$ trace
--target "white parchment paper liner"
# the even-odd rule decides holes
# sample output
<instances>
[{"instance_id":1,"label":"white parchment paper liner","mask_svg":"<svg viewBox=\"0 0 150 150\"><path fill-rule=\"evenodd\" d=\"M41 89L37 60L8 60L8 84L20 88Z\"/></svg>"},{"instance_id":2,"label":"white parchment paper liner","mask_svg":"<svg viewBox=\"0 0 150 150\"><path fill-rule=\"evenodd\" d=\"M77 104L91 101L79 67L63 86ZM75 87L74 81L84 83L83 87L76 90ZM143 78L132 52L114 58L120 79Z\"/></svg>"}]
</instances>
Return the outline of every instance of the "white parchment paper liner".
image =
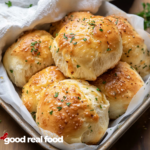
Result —
<instances>
[{"instance_id":1,"label":"white parchment paper liner","mask_svg":"<svg viewBox=\"0 0 150 150\"><path fill-rule=\"evenodd\" d=\"M97 13L97 15L101 15L105 16L115 14L121 16L126 17L135 29L141 36L144 40L144 41L150 51L150 35L143 30L143 19L135 15L131 15L127 14L108 2L104 2L102 6L99 8L101 4L101 0L91 0L93 1L87 0L40 0L37 4L35 0L34 2L35 6L28 8L20 8L28 6L31 2L31 0L22 0L22 4L19 0L14 0L13 4L18 5L8 8L6 4L0 3L0 60L1 58L2 49L4 52L18 37L23 31L35 28L42 29L48 29L49 25L48 23L54 22L64 17L67 13L72 11L87 10L93 13ZM44 136L57 137L57 135L39 128L35 122L32 118L30 114L22 103L22 102L12 83L8 77L6 72L1 62L0 65L0 97L7 103L14 107L17 112L39 133ZM120 117L111 123L107 131L108 134L100 144L100 145L104 143L113 133L117 129L119 125L123 124L125 118L129 117L143 102L147 98L150 91L150 78L147 77L145 84L133 98L125 114ZM81 143L72 144L68 144L64 142L65 143L51 143L56 147L67 150L75 149L82 150L92 150L96 149L98 145L88 145ZM1 1L5 3L5 0ZM49 147L46 148L49 149Z\"/></svg>"}]
</instances>

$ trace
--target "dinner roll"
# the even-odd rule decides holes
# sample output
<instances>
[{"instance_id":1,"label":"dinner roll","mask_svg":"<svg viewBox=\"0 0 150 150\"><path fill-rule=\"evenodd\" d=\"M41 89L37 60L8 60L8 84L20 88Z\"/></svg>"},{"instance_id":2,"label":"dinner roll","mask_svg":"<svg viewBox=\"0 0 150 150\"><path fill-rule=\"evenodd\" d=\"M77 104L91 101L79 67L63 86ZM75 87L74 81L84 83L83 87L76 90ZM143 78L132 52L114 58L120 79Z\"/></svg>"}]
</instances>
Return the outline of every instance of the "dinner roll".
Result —
<instances>
[{"instance_id":1,"label":"dinner roll","mask_svg":"<svg viewBox=\"0 0 150 150\"><path fill-rule=\"evenodd\" d=\"M128 63L137 70L138 73L143 77L149 74L150 74L150 54L148 50L146 44L145 46L144 41L131 25L127 20L127 19L122 17L116 16L108 16L107 18L111 21L117 26L119 31L120 31L122 37L123 49L123 54L121 58L121 60L126 62Z\"/></svg>"},{"instance_id":2,"label":"dinner roll","mask_svg":"<svg viewBox=\"0 0 150 150\"><path fill-rule=\"evenodd\" d=\"M78 20L78 21L82 20L86 18L91 18L89 17L94 16L89 12L74 12L70 13L63 18L62 20L52 23L50 29L50 33L54 36L52 37L56 37L59 32L63 26L64 26L71 21Z\"/></svg>"},{"instance_id":3,"label":"dinner roll","mask_svg":"<svg viewBox=\"0 0 150 150\"><path fill-rule=\"evenodd\" d=\"M43 30L35 30L33 31L29 31L27 32L17 40L17 42L11 45L6 51L3 59L3 63L6 70L9 76L13 83L17 85L19 87L23 87L27 82L32 75L44 68L53 64L54 62L52 58L52 55L50 51L50 45L51 47L53 41L53 37L47 32Z\"/></svg>"},{"instance_id":4,"label":"dinner roll","mask_svg":"<svg viewBox=\"0 0 150 150\"><path fill-rule=\"evenodd\" d=\"M143 85L144 83L142 79L135 69L133 69L130 65L125 62L119 62L117 66L113 69L108 71L99 77L98 76L97 80L91 83L99 88L101 92L105 94L110 103L109 115L110 119L115 119L121 115L126 111L129 104L133 97Z\"/></svg>"},{"instance_id":5,"label":"dinner roll","mask_svg":"<svg viewBox=\"0 0 150 150\"><path fill-rule=\"evenodd\" d=\"M54 83L59 81L65 79L64 75L60 72L56 66L50 66L37 73L30 78L28 83L23 87L22 92L22 98L21 98L24 104L30 113L34 114L37 110L37 105L39 100L40 100L42 92L46 89L46 87L52 86L53 84Z\"/></svg>"},{"instance_id":6,"label":"dinner roll","mask_svg":"<svg viewBox=\"0 0 150 150\"><path fill-rule=\"evenodd\" d=\"M63 80L54 84L53 87L49 86L43 94L38 104L37 112L36 117L37 123L40 127L53 133L55 133L59 136L63 136L64 141L68 143L78 143L83 142L89 144L96 144L104 135L107 129L109 121L108 115L109 103L106 98L104 94L100 93L95 86L91 86L88 82L79 80L66 79L68 80Z\"/></svg>"},{"instance_id":7,"label":"dinner roll","mask_svg":"<svg viewBox=\"0 0 150 150\"><path fill-rule=\"evenodd\" d=\"M71 22L70 22L61 29L58 35L55 39L52 46L52 55L54 59L55 63L64 74L66 76L71 78L75 78L89 80L96 80L97 77L109 69L114 67L117 64L121 57L122 53L122 42L120 34L118 30L114 24L107 19L103 17L99 16L94 16L89 19L85 19L77 21L76 20Z\"/></svg>"}]
</instances>

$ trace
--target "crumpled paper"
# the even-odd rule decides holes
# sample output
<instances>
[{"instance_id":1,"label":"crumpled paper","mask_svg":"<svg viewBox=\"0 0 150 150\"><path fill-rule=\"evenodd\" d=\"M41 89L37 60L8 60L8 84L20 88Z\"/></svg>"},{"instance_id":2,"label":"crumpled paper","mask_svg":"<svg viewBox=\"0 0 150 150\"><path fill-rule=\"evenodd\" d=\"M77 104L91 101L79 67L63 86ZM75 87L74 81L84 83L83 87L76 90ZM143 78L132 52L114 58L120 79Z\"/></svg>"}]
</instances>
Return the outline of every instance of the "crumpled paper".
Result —
<instances>
[{"instance_id":1,"label":"crumpled paper","mask_svg":"<svg viewBox=\"0 0 150 150\"><path fill-rule=\"evenodd\" d=\"M54 22L61 19L68 13L74 11L84 10L104 16L115 14L121 16L126 17L135 29L141 36L144 40L149 50L150 48L150 35L143 30L143 19L135 15L131 15L127 14L108 2L103 2L103 5L101 0L62 0L40 0L37 2L36 0L30 1L32 0L16 0L12 1L13 6L9 8L3 3L7 0L1 0L0 7L0 60L2 55L2 51L4 52L19 36L22 32L31 29L35 28L40 29L46 29L50 28L49 23ZM4 101L12 106L37 132L44 136L57 137L57 135L39 128L22 102L14 86L8 77L6 72L1 62L0 64L0 96ZM130 116L147 98L150 91L150 78L147 77L145 84L133 98L125 114L120 117L111 123L108 128L106 137L100 143L100 145L107 141L107 140L113 133L117 128L125 122L126 118ZM87 145L83 143L68 144L64 142L65 143L50 143L55 147L66 150L76 149L81 150L92 150L96 149L99 145ZM34 6L30 8L26 8L31 4L34 4ZM51 149L48 146L47 149Z\"/></svg>"}]
</instances>

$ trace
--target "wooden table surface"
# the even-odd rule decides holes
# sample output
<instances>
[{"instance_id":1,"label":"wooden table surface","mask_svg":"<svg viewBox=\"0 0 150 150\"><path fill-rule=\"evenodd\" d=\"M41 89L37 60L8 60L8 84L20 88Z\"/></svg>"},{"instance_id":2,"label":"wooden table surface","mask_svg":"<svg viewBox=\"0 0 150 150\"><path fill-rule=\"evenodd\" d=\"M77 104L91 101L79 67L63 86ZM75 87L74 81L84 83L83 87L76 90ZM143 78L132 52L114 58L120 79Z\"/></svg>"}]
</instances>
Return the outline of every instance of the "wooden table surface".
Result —
<instances>
[{"instance_id":1,"label":"wooden table surface","mask_svg":"<svg viewBox=\"0 0 150 150\"><path fill-rule=\"evenodd\" d=\"M111 149L112 150L150 150L150 107L142 116L126 133L116 142ZM2 120L2 122L0 124L0 136L3 135L3 132L7 131L9 135L9 137L22 137L25 135L27 138L28 136L28 135L3 109L3 108L0 107L0 120ZM6 146L2 140L0 140L0 150L42 150L42 149L38 144L28 143L12 143ZM131 13L136 13L142 10L141 2L150 2L150 0L135 0L130 10L128 11Z\"/></svg>"}]
</instances>

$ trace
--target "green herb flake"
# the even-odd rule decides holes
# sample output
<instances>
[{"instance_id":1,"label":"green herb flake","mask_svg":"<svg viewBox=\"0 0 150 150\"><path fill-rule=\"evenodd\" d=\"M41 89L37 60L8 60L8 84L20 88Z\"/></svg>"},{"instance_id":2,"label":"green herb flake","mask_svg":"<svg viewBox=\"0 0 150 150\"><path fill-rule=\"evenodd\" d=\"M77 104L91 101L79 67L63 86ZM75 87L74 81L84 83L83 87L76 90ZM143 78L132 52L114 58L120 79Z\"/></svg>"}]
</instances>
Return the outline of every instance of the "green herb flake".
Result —
<instances>
[{"instance_id":1,"label":"green herb flake","mask_svg":"<svg viewBox=\"0 0 150 150\"><path fill-rule=\"evenodd\" d=\"M115 73L115 76L117 76L117 73Z\"/></svg>"},{"instance_id":2,"label":"green herb flake","mask_svg":"<svg viewBox=\"0 0 150 150\"><path fill-rule=\"evenodd\" d=\"M27 60L24 61L27 62Z\"/></svg>"},{"instance_id":3,"label":"green herb flake","mask_svg":"<svg viewBox=\"0 0 150 150\"><path fill-rule=\"evenodd\" d=\"M78 97L79 100L82 100L80 99L82 98Z\"/></svg>"},{"instance_id":4,"label":"green herb flake","mask_svg":"<svg viewBox=\"0 0 150 150\"><path fill-rule=\"evenodd\" d=\"M87 41L87 39L85 38L82 40Z\"/></svg>"},{"instance_id":5,"label":"green herb flake","mask_svg":"<svg viewBox=\"0 0 150 150\"><path fill-rule=\"evenodd\" d=\"M13 6L12 5L12 2L10 1L4 3L9 7Z\"/></svg>"},{"instance_id":6,"label":"green herb flake","mask_svg":"<svg viewBox=\"0 0 150 150\"><path fill-rule=\"evenodd\" d=\"M58 35L58 33L56 33L56 38Z\"/></svg>"},{"instance_id":7,"label":"green herb flake","mask_svg":"<svg viewBox=\"0 0 150 150\"><path fill-rule=\"evenodd\" d=\"M99 99L95 98L96 101Z\"/></svg>"},{"instance_id":8,"label":"green herb flake","mask_svg":"<svg viewBox=\"0 0 150 150\"><path fill-rule=\"evenodd\" d=\"M73 45L76 45L77 43L78 42L74 42Z\"/></svg>"},{"instance_id":9,"label":"green herb flake","mask_svg":"<svg viewBox=\"0 0 150 150\"><path fill-rule=\"evenodd\" d=\"M64 102L63 98L61 101L62 102Z\"/></svg>"},{"instance_id":10,"label":"green herb flake","mask_svg":"<svg viewBox=\"0 0 150 150\"><path fill-rule=\"evenodd\" d=\"M102 106L100 105L101 110L102 108Z\"/></svg>"},{"instance_id":11,"label":"green herb flake","mask_svg":"<svg viewBox=\"0 0 150 150\"><path fill-rule=\"evenodd\" d=\"M65 34L64 32L64 37L67 41L68 39L68 38Z\"/></svg>"},{"instance_id":12,"label":"green herb flake","mask_svg":"<svg viewBox=\"0 0 150 150\"><path fill-rule=\"evenodd\" d=\"M28 90L26 92L28 95Z\"/></svg>"},{"instance_id":13,"label":"green herb flake","mask_svg":"<svg viewBox=\"0 0 150 150\"><path fill-rule=\"evenodd\" d=\"M40 51L37 55L39 56L40 55Z\"/></svg>"},{"instance_id":14,"label":"green herb flake","mask_svg":"<svg viewBox=\"0 0 150 150\"><path fill-rule=\"evenodd\" d=\"M106 81L103 81L102 84L106 84Z\"/></svg>"},{"instance_id":15,"label":"green herb flake","mask_svg":"<svg viewBox=\"0 0 150 150\"><path fill-rule=\"evenodd\" d=\"M71 103L69 102L65 104L68 106L70 106Z\"/></svg>"},{"instance_id":16,"label":"green herb flake","mask_svg":"<svg viewBox=\"0 0 150 150\"><path fill-rule=\"evenodd\" d=\"M53 113L53 110L49 112L50 115L54 114Z\"/></svg>"},{"instance_id":17,"label":"green herb flake","mask_svg":"<svg viewBox=\"0 0 150 150\"><path fill-rule=\"evenodd\" d=\"M118 18L115 23L117 26L118 22Z\"/></svg>"},{"instance_id":18,"label":"green herb flake","mask_svg":"<svg viewBox=\"0 0 150 150\"><path fill-rule=\"evenodd\" d=\"M49 46L49 49L51 49L51 46Z\"/></svg>"},{"instance_id":19,"label":"green herb flake","mask_svg":"<svg viewBox=\"0 0 150 150\"><path fill-rule=\"evenodd\" d=\"M99 31L103 32L103 29L99 29Z\"/></svg>"},{"instance_id":20,"label":"green herb flake","mask_svg":"<svg viewBox=\"0 0 150 150\"><path fill-rule=\"evenodd\" d=\"M129 49L128 52L129 54L132 49Z\"/></svg>"},{"instance_id":21,"label":"green herb flake","mask_svg":"<svg viewBox=\"0 0 150 150\"><path fill-rule=\"evenodd\" d=\"M79 65L77 65L77 68L82 67Z\"/></svg>"},{"instance_id":22,"label":"green herb flake","mask_svg":"<svg viewBox=\"0 0 150 150\"><path fill-rule=\"evenodd\" d=\"M59 112L62 108L63 107L57 107L57 108Z\"/></svg>"},{"instance_id":23,"label":"green herb flake","mask_svg":"<svg viewBox=\"0 0 150 150\"><path fill-rule=\"evenodd\" d=\"M111 51L110 47L109 49L108 47L107 51Z\"/></svg>"},{"instance_id":24,"label":"green herb flake","mask_svg":"<svg viewBox=\"0 0 150 150\"><path fill-rule=\"evenodd\" d=\"M72 40L76 38L74 37L72 37L70 41L71 44L72 42Z\"/></svg>"},{"instance_id":25,"label":"green herb flake","mask_svg":"<svg viewBox=\"0 0 150 150\"><path fill-rule=\"evenodd\" d=\"M56 52L57 54L59 51L59 47Z\"/></svg>"},{"instance_id":26,"label":"green herb flake","mask_svg":"<svg viewBox=\"0 0 150 150\"><path fill-rule=\"evenodd\" d=\"M97 91L101 91L98 87L97 90Z\"/></svg>"},{"instance_id":27,"label":"green herb flake","mask_svg":"<svg viewBox=\"0 0 150 150\"><path fill-rule=\"evenodd\" d=\"M11 73L13 73L13 70L10 70Z\"/></svg>"},{"instance_id":28,"label":"green herb flake","mask_svg":"<svg viewBox=\"0 0 150 150\"><path fill-rule=\"evenodd\" d=\"M34 42L32 42L30 46L35 46L35 44L39 43L36 41Z\"/></svg>"},{"instance_id":29,"label":"green herb flake","mask_svg":"<svg viewBox=\"0 0 150 150\"><path fill-rule=\"evenodd\" d=\"M29 8L33 6L33 4L31 4L27 7Z\"/></svg>"},{"instance_id":30,"label":"green herb flake","mask_svg":"<svg viewBox=\"0 0 150 150\"><path fill-rule=\"evenodd\" d=\"M55 92L54 96L55 98L58 97L59 93L60 92Z\"/></svg>"}]
</instances>

